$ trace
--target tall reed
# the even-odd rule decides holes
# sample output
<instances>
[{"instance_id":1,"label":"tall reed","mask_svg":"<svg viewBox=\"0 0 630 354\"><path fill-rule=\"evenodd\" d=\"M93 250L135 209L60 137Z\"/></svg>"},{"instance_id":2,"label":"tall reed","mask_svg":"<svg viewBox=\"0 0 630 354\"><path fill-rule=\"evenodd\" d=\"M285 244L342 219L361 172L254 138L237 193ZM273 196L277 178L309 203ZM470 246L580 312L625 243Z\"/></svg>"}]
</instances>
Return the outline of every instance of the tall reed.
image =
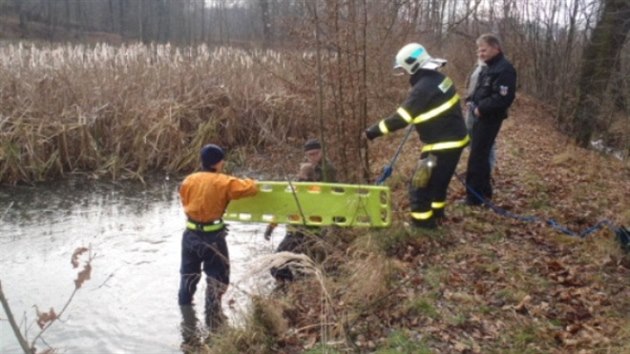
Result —
<instances>
[{"instance_id":1,"label":"tall reed","mask_svg":"<svg viewBox=\"0 0 630 354\"><path fill-rule=\"evenodd\" d=\"M197 164L197 153L203 144L211 141L230 147L241 145L259 145L288 136L307 136L311 128L308 95L299 94L293 85L291 53L227 48L209 48L205 46L179 48L168 45L143 45L135 44L118 47L102 44L94 46L72 45L41 47L21 43L0 48L0 183L12 183L50 179L73 173L85 173L96 176L106 175L115 178L131 177L141 179L146 172L157 171L174 173L192 170Z\"/></svg>"}]
</instances>

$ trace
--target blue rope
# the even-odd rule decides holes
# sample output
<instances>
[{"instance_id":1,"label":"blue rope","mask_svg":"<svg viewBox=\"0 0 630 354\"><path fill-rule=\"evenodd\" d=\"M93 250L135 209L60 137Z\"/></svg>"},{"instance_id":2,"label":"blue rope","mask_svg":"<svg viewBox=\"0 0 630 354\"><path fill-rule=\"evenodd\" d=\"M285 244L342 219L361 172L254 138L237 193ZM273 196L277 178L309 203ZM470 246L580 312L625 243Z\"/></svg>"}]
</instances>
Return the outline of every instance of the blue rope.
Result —
<instances>
[{"instance_id":1,"label":"blue rope","mask_svg":"<svg viewBox=\"0 0 630 354\"><path fill-rule=\"evenodd\" d=\"M617 227L609 220L603 220L592 226L578 233L573 231L557 222L553 219L545 219L535 216L525 216L516 214L499 207L488 200L471 187L467 185L465 181L461 176L456 174L457 178L461 181L465 188L469 191L485 205L499 215L512 218L524 222L542 222L554 229L570 236L583 238L607 226L611 231L617 235L624 247L630 247L630 240L627 229L621 227ZM382 185L391 175L395 164L404 145L413 129L413 125L409 125L406 133L389 164L383 168L381 175L376 179L375 185Z\"/></svg>"},{"instance_id":2,"label":"blue rope","mask_svg":"<svg viewBox=\"0 0 630 354\"><path fill-rule=\"evenodd\" d=\"M608 227L612 231L617 234L618 230L610 220L603 220L581 232L575 232L560 224L553 219L547 219L545 220L536 216L524 216L513 213L497 206L487 199L482 196L475 190L471 187L467 185L464 179L459 175L455 175L466 188L469 191L485 205L491 209L497 214L515 219L524 222L532 222L543 221L550 227L567 235L577 237L583 238L599 230L604 227Z\"/></svg>"},{"instance_id":3,"label":"blue rope","mask_svg":"<svg viewBox=\"0 0 630 354\"><path fill-rule=\"evenodd\" d=\"M392 159L388 165L384 167L382 173L378 178L375 183L376 185L380 185L384 183L386 179L390 177L393 171L394 164L395 164L404 145L410 135L412 131L414 126L410 125L407 129L407 131L404 137L398 147Z\"/></svg>"}]
</instances>

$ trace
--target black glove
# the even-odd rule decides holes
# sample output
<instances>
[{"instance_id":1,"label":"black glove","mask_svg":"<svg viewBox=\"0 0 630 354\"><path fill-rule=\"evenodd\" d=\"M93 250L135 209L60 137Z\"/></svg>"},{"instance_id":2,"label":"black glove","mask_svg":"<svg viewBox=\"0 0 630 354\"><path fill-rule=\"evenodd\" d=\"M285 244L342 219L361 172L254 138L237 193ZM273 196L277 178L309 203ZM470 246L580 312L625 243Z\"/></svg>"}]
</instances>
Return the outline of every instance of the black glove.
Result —
<instances>
[{"instance_id":1,"label":"black glove","mask_svg":"<svg viewBox=\"0 0 630 354\"><path fill-rule=\"evenodd\" d=\"M380 131L378 129L378 125L374 126L373 126L365 130L365 134L368 140L370 140L370 141L381 135Z\"/></svg>"}]
</instances>

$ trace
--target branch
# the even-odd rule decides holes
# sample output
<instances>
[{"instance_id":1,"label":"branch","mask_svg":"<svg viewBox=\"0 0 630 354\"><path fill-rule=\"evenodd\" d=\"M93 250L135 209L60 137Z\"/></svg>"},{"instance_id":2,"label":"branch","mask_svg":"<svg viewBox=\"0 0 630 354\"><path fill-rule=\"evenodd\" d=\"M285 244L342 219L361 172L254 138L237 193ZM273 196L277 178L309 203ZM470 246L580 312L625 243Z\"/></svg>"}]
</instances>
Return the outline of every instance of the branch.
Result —
<instances>
[{"instance_id":1,"label":"branch","mask_svg":"<svg viewBox=\"0 0 630 354\"><path fill-rule=\"evenodd\" d=\"M72 300L78 289L79 288L75 288L64 306L60 312L53 319L48 322L34 338L31 342L31 346L34 347L35 343L52 324L56 322L57 318L58 320L67 308Z\"/></svg>"},{"instance_id":2,"label":"branch","mask_svg":"<svg viewBox=\"0 0 630 354\"><path fill-rule=\"evenodd\" d=\"M71 259L71 263L75 269L79 266L78 257L85 252L89 252L87 260L82 271L78 273L77 278L75 281L75 288L63 307L59 313L55 314L51 308L52 316L44 319L43 323L47 323L35 337L31 342L31 347L34 347L35 343L52 324L56 322L64 313L72 301L75 295L85 281L90 279L91 269L91 262L94 258L90 248L80 247L75 250ZM42 318L38 311L38 317Z\"/></svg>"},{"instance_id":3,"label":"branch","mask_svg":"<svg viewBox=\"0 0 630 354\"><path fill-rule=\"evenodd\" d=\"M1 281L0 283L0 301L6 314L11 327L13 330L14 334L18 341L21 347L25 354L30 354L34 352L28 344L26 340L20 331L19 327L16 322L11 311L7 300L2 290Z\"/></svg>"}]
</instances>

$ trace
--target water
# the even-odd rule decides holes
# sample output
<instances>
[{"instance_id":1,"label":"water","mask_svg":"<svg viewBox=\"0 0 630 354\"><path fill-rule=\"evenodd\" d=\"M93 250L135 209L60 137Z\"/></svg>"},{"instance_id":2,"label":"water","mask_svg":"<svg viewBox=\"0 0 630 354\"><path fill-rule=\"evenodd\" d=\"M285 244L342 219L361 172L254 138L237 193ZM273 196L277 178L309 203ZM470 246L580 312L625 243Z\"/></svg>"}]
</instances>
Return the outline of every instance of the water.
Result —
<instances>
[{"instance_id":1,"label":"water","mask_svg":"<svg viewBox=\"0 0 630 354\"><path fill-rule=\"evenodd\" d=\"M184 217L176 191L177 183L165 180L143 184L129 182L112 184L89 181L68 181L33 187L0 187L0 281L16 320L28 329L29 341L38 333L34 304L43 312L53 308L59 313L74 290L74 282L81 267L73 269L70 260L76 247L90 247L93 256L91 277L76 294L62 318L46 331L43 337L49 345L63 353L178 353L180 343L180 316L177 304L181 237ZM234 326L238 324L238 316L243 314L248 304L248 293L262 291L271 285L271 278L266 272L252 278L252 269L255 265L255 256L271 253L284 232L280 228L275 231L271 242L265 241L262 234L266 225L231 223L228 244L232 266L231 285L223 300L224 309ZM0 353L22 353L3 311L0 312ZM201 281L196 295L197 313L201 319L205 282ZM39 350L47 349L47 345L40 341L36 345Z\"/></svg>"}]
</instances>

